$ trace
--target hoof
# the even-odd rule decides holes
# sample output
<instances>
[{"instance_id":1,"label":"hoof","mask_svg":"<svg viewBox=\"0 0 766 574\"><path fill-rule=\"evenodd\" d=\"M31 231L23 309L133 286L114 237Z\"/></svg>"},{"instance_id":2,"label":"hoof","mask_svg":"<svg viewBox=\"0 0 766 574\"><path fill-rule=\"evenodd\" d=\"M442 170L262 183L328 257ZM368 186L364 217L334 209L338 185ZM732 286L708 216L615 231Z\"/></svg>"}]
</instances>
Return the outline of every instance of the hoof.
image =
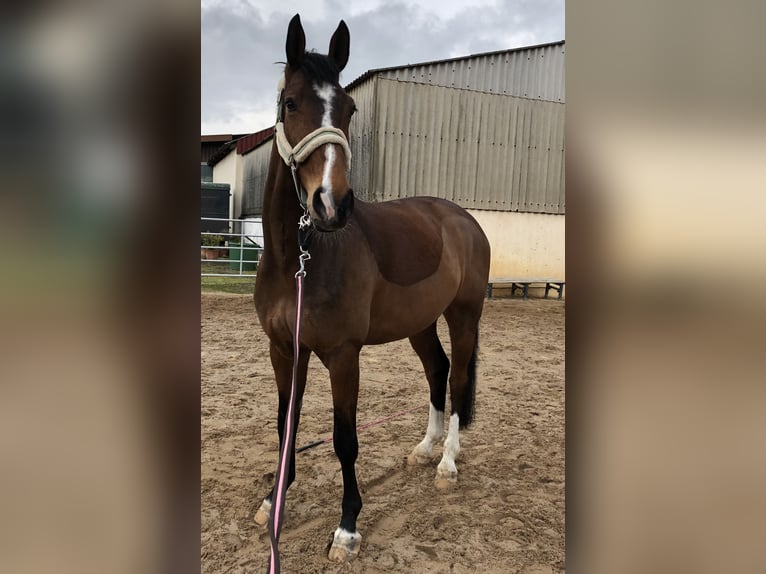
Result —
<instances>
[{"instance_id":1,"label":"hoof","mask_svg":"<svg viewBox=\"0 0 766 574\"><path fill-rule=\"evenodd\" d=\"M360 549L362 537L358 532L351 533L339 528L335 531L333 542L329 550L328 555L329 560L340 563L350 561L357 557Z\"/></svg>"},{"instance_id":2,"label":"hoof","mask_svg":"<svg viewBox=\"0 0 766 574\"><path fill-rule=\"evenodd\" d=\"M457 478L445 478L437 477L435 480L435 486L438 490L445 491L449 490L457 484Z\"/></svg>"},{"instance_id":3,"label":"hoof","mask_svg":"<svg viewBox=\"0 0 766 574\"><path fill-rule=\"evenodd\" d=\"M254 516L254 521L257 525L261 526L265 526L267 524L269 517L272 504L266 500L264 500Z\"/></svg>"},{"instance_id":4,"label":"hoof","mask_svg":"<svg viewBox=\"0 0 766 574\"><path fill-rule=\"evenodd\" d=\"M410 466L414 466L419 465L424 466L430 464L433 460L433 456L426 456L421 454L414 451L408 456L407 463Z\"/></svg>"},{"instance_id":5,"label":"hoof","mask_svg":"<svg viewBox=\"0 0 766 574\"><path fill-rule=\"evenodd\" d=\"M437 471L437 475L435 481L435 487L439 490L447 490L451 488L456 485L457 481L457 471L442 471L441 469Z\"/></svg>"}]
</instances>

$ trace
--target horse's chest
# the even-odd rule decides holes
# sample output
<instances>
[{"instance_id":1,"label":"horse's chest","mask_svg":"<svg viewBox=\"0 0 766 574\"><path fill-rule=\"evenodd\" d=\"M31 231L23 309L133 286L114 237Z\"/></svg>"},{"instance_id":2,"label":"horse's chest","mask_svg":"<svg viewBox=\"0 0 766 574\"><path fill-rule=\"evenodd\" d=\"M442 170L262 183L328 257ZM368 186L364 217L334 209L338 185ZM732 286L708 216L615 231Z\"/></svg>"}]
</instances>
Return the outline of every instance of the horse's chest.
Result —
<instances>
[{"instance_id":1,"label":"horse's chest","mask_svg":"<svg viewBox=\"0 0 766 574\"><path fill-rule=\"evenodd\" d=\"M295 315L295 302L284 298L279 299L275 299L268 303L260 306L255 305L264 331L272 341L283 341L292 338L293 326Z\"/></svg>"},{"instance_id":2,"label":"horse's chest","mask_svg":"<svg viewBox=\"0 0 766 574\"><path fill-rule=\"evenodd\" d=\"M263 288L259 294L256 290L256 310L262 327L267 336L275 343L281 343L291 340L295 324L296 306L296 295L294 291L288 284L267 289Z\"/></svg>"},{"instance_id":3,"label":"horse's chest","mask_svg":"<svg viewBox=\"0 0 766 574\"><path fill-rule=\"evenodd\" d=\"M363 336L367 325L354 327L359 321L351 321L349 310L338 301L310 291L305 295L301 305L301 344L313 350L331 349L351 338L355 339ZM285 349L292 349L292 341L295 328L297 302L295 292L288 296L274 297L260 304L256 300L256 306L263 329L272 342Z\"/></svg>"}]
</instances>

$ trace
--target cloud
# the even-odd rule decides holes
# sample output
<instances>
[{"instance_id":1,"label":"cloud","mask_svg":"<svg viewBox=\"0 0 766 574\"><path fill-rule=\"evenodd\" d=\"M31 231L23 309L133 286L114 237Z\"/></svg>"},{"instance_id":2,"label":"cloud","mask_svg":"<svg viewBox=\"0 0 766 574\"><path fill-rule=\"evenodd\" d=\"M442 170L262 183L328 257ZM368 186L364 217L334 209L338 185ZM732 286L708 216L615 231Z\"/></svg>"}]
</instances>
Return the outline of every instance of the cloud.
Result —
<instances>
[{"instance_id":1,"label":"cloud","mask_svg":"<svg viewBox=\"0 0 766 574\"><path fill-rule=\"evenodd\" d=\"M241 133L257 131L273 123L276 86L282 67L273 63L284 60L284 41L288 22L296 11L300 13L307 38L307 47L325 53L329 40L341 18L347 22L351 32L351 57L340 81L346 84L370 69L437 60L564 39L564 0L487 0L469 5L457 0L385 1L366 3L363 8L347 0L301 1L291 3L289 10L278 3L253 5L246 1L202 0L202 100L201 121L202 133Z\"/></svg>"}]
</instances>

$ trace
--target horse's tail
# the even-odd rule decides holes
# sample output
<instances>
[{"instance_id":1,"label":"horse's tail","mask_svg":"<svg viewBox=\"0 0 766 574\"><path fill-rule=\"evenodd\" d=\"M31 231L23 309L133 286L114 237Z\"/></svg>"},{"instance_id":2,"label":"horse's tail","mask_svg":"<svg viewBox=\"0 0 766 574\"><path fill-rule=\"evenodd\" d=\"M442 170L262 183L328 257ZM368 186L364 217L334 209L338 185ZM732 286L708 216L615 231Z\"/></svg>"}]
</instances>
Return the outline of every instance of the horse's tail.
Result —
<instances>
[{"instance_id":1,"label":"horse's tail","mask_svg":"<svg viewBox=\"0 0 766 574\"><path fill-rule=\"evenodd\" d=\"M472 354L468 363L467 376L466 383L463 392L461 407L459 414L459 426L461 429L466 428L473 422L475 411L476 377L476 368L479 340L479 331L477 326L473 350Z\"/></svg>"}]
</instances>

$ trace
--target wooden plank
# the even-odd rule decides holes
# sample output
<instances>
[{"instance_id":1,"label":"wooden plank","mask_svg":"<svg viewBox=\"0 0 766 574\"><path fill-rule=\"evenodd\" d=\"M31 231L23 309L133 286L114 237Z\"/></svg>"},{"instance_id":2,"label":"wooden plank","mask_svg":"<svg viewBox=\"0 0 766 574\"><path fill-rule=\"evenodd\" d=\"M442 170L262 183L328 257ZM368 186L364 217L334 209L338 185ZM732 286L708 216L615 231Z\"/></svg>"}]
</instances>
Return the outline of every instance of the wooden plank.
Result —
<instances>
[{"instance_id":1,"label":"wooden plank","mask_svg":"<svg viewBox=\"0 0 766 574\"><path fill-rule=\"evenodd\" d=\"M545 289L545 298L547 299L549 291L552 289L558 293L558 299L562 299L565 281L545 279L528 279L522 280L501 278L488 281L487 290L487 298L491 299L493 294L493 288L494 284L502 284L506 285L510 284L511 292L512 297L517 289L522 290L523 298L527 300L529 286L538 284Z\"/></svg>"},{"instance_id":2,"label":"wooden plank","mask_svg":"<svg viewBox=\"0 0 766 574\"><path fill-rule=\"evenodd\" d=\"M560 279L544 278L524 279L502 278L497 278L487 281L490 283L517 283L521 284L525 283L529 284L534 283L560 283L562 284L566 282Z\"/></svg>"}]
</instances>

